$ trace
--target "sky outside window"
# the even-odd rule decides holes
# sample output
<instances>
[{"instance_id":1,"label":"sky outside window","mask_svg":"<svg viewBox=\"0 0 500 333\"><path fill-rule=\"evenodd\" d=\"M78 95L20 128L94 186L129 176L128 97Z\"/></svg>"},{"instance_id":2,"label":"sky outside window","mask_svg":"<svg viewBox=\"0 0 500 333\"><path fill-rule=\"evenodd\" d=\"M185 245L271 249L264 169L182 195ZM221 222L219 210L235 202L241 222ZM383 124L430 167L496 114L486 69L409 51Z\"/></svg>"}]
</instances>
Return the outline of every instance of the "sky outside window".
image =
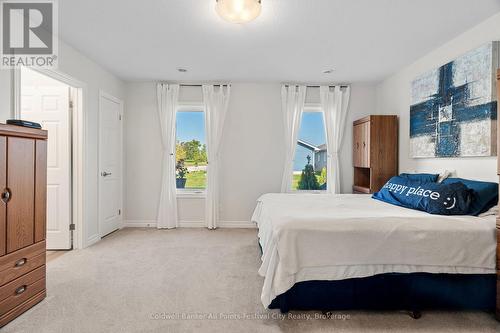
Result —
<instances>
[{"instance_id":1,"label":"sky outside window","mask_svg":"<svg viewBox=\"0 0 500 333\"><path fill-rule=\"evenodd\" d=\"M193 111L189 112L177 112L176 123L176 129L177 131L176 136L178 142L185 142L193 140L193 139L199 141L203 144L205 144L205 127L204 112L196 112Z\"/></svg>"}]
</instances>

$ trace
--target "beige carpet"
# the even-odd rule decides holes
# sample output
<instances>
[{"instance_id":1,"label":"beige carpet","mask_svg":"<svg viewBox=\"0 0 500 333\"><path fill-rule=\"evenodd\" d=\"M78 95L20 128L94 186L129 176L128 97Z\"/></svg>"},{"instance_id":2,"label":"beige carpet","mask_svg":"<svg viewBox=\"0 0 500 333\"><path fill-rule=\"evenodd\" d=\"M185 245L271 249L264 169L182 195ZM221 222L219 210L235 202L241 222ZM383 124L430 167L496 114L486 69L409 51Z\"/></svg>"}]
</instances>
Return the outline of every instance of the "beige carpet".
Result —
<instances>
[{"instance_id":1,"label":"beige carpet","mask_svg":"<svg viewBox=\"0 0 500 333\"><path fill-rule=\"evenodd\" d=\"M333 319L279 318L279 311L264 310L259 299L263 279L256 274L259 264L259 252L256 240L256 230L233 230L225 229L213 231L198 229L159 230L149 229L125 229L111 235L92 247L79 251L72 251L48 263L48 297L43 302L3 328L2 332L186 332L327 332L394 331L447 332L500 332L500 326L490 314L478 312L424 312L422 319L414 320L404 313L392 312L362 312L354 311L336 312ZM312 312L291 312L295 316L308 315L313 317L319 313ZM191 318L171 318L184 315Z\"/></svg>"}]
</instances>

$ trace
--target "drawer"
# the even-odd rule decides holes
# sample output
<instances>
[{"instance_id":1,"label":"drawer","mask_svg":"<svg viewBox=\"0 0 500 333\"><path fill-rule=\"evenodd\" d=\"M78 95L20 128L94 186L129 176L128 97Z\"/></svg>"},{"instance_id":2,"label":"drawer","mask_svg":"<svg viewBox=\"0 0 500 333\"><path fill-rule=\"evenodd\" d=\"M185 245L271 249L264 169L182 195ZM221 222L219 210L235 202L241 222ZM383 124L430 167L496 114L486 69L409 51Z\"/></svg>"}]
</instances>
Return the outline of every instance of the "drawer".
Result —
<instances>
[{"instance_id":1,"label":"drawer","mask_svg":"<svg viewBox=\"0 0 500 333\"><path fill-rule=\"evenodd\" d=\"M1 287L0 288L0 316L4 315L18 305L26 301L37 294L45 290L45 265L32 271Z\"/></svg>"},{"instance_id":2,"label":"drawer","mask_svg":"<svg viewBox=\"0 0 500 333\"><path fill-rule=\"evenodd\" d=\"M1 286L45 264L46 248L45 241L42 241L4 256L0 257L0 286Z\"/></svg>"},{"instance_id":3,"label":"drawer","mask_svg":"<svg viewBox=\"0 0 500 333\"><path fill-rule=\"evenodd\" d=\"M0 328L1 328L14 319L41 301L46 297L46 292L44 289L43 291L37 294L33 297L22 303L5 314L1 316L0 317Z\"/></svg>"}]
</instances>

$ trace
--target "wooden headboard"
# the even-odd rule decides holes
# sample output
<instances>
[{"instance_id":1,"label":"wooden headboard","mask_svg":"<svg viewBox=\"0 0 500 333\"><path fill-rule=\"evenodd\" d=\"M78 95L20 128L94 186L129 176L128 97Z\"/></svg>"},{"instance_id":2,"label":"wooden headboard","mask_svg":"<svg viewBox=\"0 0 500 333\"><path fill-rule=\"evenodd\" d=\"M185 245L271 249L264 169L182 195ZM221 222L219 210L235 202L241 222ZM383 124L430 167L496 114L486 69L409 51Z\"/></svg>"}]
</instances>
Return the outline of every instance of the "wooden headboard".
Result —
<instances>
[{"instance_id":1,"label":"wooden headboard","mask_svg":"<svg viewBox=\"0 0 500 333\"><path fill-rule=\"evenodd\" d=\"M497 216L496 224L497 244L496 254L497 268L497 278L496 289L497 287L496 296L496 317L500 322L500 216ZM497 114L499 110L500 112L500 68L497 71ZM497 173L500 177L500 158L499 154L500 146L500 136L497 132ZM500 117L497 116L497 129L500 129Z\"/></svg>"}]
</instances>

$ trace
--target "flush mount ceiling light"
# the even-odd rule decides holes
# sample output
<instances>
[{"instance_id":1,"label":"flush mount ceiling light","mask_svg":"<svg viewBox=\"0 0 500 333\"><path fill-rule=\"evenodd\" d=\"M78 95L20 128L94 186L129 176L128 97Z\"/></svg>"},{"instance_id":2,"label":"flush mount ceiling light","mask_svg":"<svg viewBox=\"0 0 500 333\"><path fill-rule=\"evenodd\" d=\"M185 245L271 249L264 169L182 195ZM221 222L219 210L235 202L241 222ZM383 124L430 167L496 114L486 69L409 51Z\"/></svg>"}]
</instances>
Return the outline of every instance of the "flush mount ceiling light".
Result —
<instances>
[{"instance_id":1,"label":"flush mount ceiling light","mask_svg":"<svg viewBox=\"0 0 500 333\"><path fill-rule=\"evenodd\" d=\"M216 0L216 10L219 15L225 20L232 23L244 23L249 22L253 20L259 16L261 12L261 0Z\"/></svg>"}]
</instances>

